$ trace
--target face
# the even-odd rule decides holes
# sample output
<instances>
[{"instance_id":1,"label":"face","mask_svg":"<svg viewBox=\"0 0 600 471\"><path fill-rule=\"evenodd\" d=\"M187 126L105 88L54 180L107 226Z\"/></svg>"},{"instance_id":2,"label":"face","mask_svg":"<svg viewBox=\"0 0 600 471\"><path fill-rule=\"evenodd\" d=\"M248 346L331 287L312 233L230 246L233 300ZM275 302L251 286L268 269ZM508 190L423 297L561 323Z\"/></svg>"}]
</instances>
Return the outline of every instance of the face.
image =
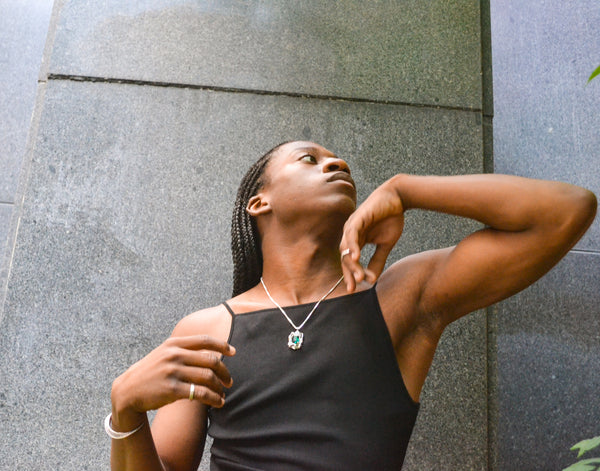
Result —
<instances>
[{"instance_id":1,"label":"face","mask_svg":"<svg viewBox=\"0 0 600 471\"><path fill-rule=\"evenodd\" d=\"M269 163L265 171L265 183L262 193L266 196L273 211L284 212L294 214L309 211L314 213L320 211L342 213L348 216L356 209L356 191L355 184L350 175L350 170L346 162L320 145L310 142L298 141L286 144L280 147Z\"/></svg>"}]
</instances>

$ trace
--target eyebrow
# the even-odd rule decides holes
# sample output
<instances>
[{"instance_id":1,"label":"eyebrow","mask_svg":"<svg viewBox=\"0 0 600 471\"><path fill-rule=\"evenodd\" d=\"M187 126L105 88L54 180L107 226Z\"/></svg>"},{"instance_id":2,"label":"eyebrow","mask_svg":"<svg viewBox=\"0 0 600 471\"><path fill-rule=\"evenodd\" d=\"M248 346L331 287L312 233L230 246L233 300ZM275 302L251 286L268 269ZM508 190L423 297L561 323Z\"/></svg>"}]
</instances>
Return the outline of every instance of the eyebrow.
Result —
<instances>
[{"instance_id":1,"label":"eyebrow","mask_svg":"<svg viewBox=\"0 0 600 471\"><path fill-rule=\"evenodd\" d=\"M296 151L307 152L311 152L318 153L318 149L314 147L301 147L294 150ZM337 155L333 154L327 157L336 158L338 158Z\"/></svg>"}]
</instances>

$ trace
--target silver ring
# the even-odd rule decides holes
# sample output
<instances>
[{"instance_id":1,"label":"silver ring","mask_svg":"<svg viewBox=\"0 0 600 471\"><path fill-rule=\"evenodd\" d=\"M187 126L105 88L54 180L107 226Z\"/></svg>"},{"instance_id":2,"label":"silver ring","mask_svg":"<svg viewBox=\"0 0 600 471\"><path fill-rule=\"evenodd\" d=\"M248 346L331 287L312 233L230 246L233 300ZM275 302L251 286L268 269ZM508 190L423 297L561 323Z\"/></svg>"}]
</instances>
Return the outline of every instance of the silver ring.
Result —
<instances>
[{"instance_id":1,"label":"silver ring","mask_svg":"<svg viewBox=\"0 0 600 471\"><path fill-rule=\"evenodd\" d=\"M350 254L350 249L348 248L344 250L341 253L341 257L343 260L343 257Z\"/></svg>"},{"instance_id":2,"label":"silver ring","mask_svg":"<svg viewBox=\"0 0 600 471\"><path fill-rule=\"evenodd\" d=\"M195 384L191 383L190 386L189 399L190 401L194 400L195 396Z\"/></svg>"}]
</instances>

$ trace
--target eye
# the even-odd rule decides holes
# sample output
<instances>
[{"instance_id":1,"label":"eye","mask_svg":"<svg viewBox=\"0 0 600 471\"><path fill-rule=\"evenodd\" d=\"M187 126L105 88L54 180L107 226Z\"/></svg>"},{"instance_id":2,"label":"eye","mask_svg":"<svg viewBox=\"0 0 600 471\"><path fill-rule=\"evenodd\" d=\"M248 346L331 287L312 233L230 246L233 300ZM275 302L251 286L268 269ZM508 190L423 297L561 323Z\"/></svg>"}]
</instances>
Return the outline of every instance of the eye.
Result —
<instances>
[{"instance_id":1,"label":"eye","mask_svg":"<svg viewBox=\"0 0 600 471\"><path fill-rule=\"evenodd\" d=\"M310 163L315 164L317 163L317 159L313 156L309 154L305 155L304 155L299 159L302 161L303 161Z\"/></svg>"}]
</instances>

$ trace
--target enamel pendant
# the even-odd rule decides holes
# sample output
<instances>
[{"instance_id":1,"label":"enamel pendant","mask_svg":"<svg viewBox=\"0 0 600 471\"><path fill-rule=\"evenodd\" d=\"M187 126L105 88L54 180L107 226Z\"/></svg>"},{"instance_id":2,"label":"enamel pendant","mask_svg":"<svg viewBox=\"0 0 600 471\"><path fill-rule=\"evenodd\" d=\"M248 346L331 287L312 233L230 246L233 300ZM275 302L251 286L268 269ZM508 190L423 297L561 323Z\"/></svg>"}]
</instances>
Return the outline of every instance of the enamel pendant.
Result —
<instances>
[{"instance_id":1,"label":"enamel pendant","mask_svg":"<svg viewBox=\"0 0 600 471\"><path fill-rule=\"evenodd\" d=\"M300 330L308 321L319 305L327 296L333 292L342 281L344 277L342 276L332 288L318 301L315 304L304 320L300 325L296 326L282 307L273 299L266 286L262 277L260 279L262 285L268 297L271 301L281 312L292 327L294 327L295 331L291 332L288 337L288 347L293 350L298 350L302 347L304 334Z\"/></svg>"},{"instance_id":2,"label":"enamel pendant","mask_svg":"<svg viewBox=\"0 0 600 471\"><path fill-rule=\"evenodd\" d=\"M295 331L290 333L288 339L288 347L293 350L298 350L301 348L303 341L303 337L304 337L303 333L298 330Z\"/></svg>"}]
</instances>

